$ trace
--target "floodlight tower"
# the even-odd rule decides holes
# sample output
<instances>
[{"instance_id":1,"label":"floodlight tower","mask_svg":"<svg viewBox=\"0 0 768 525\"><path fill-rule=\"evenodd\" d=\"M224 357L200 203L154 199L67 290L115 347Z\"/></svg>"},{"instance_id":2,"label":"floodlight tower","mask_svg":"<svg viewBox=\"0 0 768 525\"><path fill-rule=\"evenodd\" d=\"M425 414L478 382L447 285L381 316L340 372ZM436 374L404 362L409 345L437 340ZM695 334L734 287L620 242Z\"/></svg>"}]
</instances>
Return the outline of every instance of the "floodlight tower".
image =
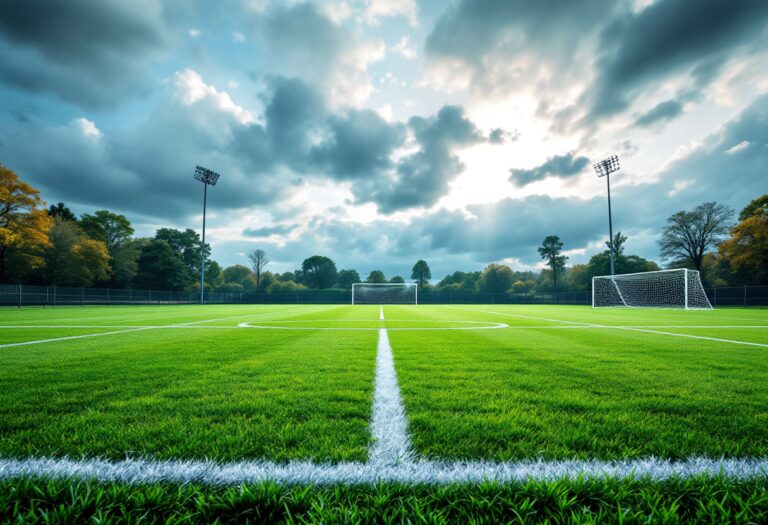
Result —
<instances>
[{"instance_id":1,"label":"floodlight tower","mask_svg":"<svg viewBox=\"0 0 768 525\"><path fill-rule=\"evenodd\" d=\"M208 185L215 186L220 176L219 174L203 167L198 165L195 170L194 178L204 184L204 196L203 219L201 254L200 290L200 304L204 304L204 276L205 254L205 233L206 217L207 195L207 189Z\"/></svg>"},{"instance_id":2,"label":"floodlight tower","mask_svg":"<svg viewBox=\"0 0 768 525\"><path fill-rule=\"evenodd\" d=\"M619 170L620 169L618 156L613 155L593 165L598 177L606 176L607 182L608 210L609 228L609 243L610 261L611 275L615 275L614 248L614 240L612 230L611 196L610 191L610 174Z\"/></svg>"}]
</instances>

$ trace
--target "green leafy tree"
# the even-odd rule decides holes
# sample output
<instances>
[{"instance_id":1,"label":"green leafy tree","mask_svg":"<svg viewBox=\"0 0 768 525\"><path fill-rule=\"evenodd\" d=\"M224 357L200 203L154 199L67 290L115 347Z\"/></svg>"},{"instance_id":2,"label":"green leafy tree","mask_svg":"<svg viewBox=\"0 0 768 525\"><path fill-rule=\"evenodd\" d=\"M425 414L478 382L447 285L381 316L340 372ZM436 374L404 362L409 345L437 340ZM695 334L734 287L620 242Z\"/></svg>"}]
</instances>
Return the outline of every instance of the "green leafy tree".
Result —
<instances>
[{"instance_id":1,"label":"green leafy tree","mask_svg":"<svg viewBox=\"0 0 768 525\"><path fill-rule=\"evenodd\" d=\"M365 283L374 283L378 284L388 282L383 272L379 270L372 270L366 279Z\"/></svg>"},{"instance_id":2,"label":"green leafy tree","mask_svg":"<svg viewBox=\"0 0 768 525\"><path fill-rule=\"evenodd\" d=\"M220 264L213 260L206 261L205 274L205 282L207 286L214 289L219 286L222 282L222 274L223 270Z\"/></svg>"},{"instance_id":3,"label":"green leafy tree","mask_svg":"<svg viewBox=\"0 0 768 525\"><path fill-rule=\"evenodd\" d=\"M399 276L394 276L388 281L391 283L396 284L405 283L405 281L403 277L398 275Z\"/></svg>"},{"instance_id":4,"label":"green leafy tree","mask_svg":"<svg viewBox=\"0 0 768 525\"><path fill-rule=\"evenodd\" d=\"M124 288L131 286L138 271L138 259L142 249L148 239L129 239L115 248L111 254L111 265L112 269L111 280L111 284L117 287Z\"/></svg>"},{"instance_id":5,"label":"green leafy tree","mask_svg":"<svg viewBox=\"0 0 768 525\"><path fill-rule=\"evenodd\" d=\"M627 239L627 237L621 234L620 230L614 235L613 239L613 243L614 255L617 256L622 254L624 250L624 245ZM611 245L610 241L606 241L606 246L610 252Z\"/></svg>"},{"instance_id":6,"label":"green leafy tree","mask_svg":"<svg viewBox=\"0 0 768 525\"><path fill-rule=\"evenodd\" d=\"M513 279L512 270L508 266L492 263L483 270L480 278L479 287L481 291L491 293L503 293L508 291L512 287Z\"/></svg>"},{"instance_id":7,"label":"green leafy tree","mask_svg":"<svg viewBox=\"0 0 768 525\"><path fill-rule=\"evenodd\" d=\"M237 283L243 285L247 278L252 275L251 269L243 265L236 264L225 268L222 272L222 278L224 283Z\"/></svg>"},{"instance_id":8,"label":"green leafy tree","mask_svg":"<svg viewBox=\"0 0 768 525\"><path fill-rule=\"evenodd\" d=\"M418 260L413 267L412 270L411 278L415 280L421 288L432 278L431 274L430 269L426 261L422 260Z\"/></svg>"},{"instance_id":9,"label":"green leafy tree","mask_svg":"<svg viewBox=\"0 0 768 525\"><path fill-rule=\"evenodd\" d=\"M276 281L275 275L271 271L267 271L262 274L261 279L259 285L259 291L266 291L268 287Z\"/></svg>"},{"instance_id":10,"label":"green leafy tree","mask_svg":"<svg viewBox=\"0 0 768 525\"><path fill-rule=\"evenodd\" d=\"M745 208L740 211L738 218L740 222L744 221L750 217L764 210L768 209L768 194L764 195L751 201Z\"/></svg>"},{"instance_id":11,"label":"green leafy tree","mask_svg":"<svg viewBox=\"0 0 768 525\"><path fill-rule=\"evenodd\" d=\"M345 289L351 289L353 284L362 282L361 278L359 274L356 270L352 269L344 269L339 272L338 277L338 287Z\"/></svg>"},{"instance_id":12,"label":"green leafy tree","mask_svg":"<svg viewBox=\"0 0 768 525\"><path fill-rule=\"evenodd\" d=\"M121 245L127 241L133 235L134 230L130 222L125 216L111 212L107 210L98 210L93 215L87 214L82 214L79 224L86 234L93 239L102 241L106 244L107 248L111 254Z\"/></svg>"},{"instance_id":13,"label":"green leafy tree","mask_svg":"<svg viewBox=\"0 0 768 525\"><path fill-rule=\"evenodd\" d=\"M61 219L57 217L49 233L50 244L45 251L46 271L49 282L62 286L91 286L96 283L105 281L109 278L111 270L109 264L110 258L105 245L102 241L90 239L75 222Z\"/></svg>"},{"instance_id":14,"label":"green leafy tree","mask_svg":"<svg viewBox=\"0 0 768 525\"><path fill-rule=\"evenodd\" d=\"M557 293L557 281L558 273L563 271L568 257L560 254L564 245L558 236L546 236L538 250L539 254L549 267L552 274L553 289Z\"/></svg>"},{"instance_id":15,"label":"green leafy tree","mask_svg":"<svg viewBox=\"0 0 768 525\"><path fill-rule=\"evenodd\" d=\"M183 231L167 228L163 228L156 231L155 238L166 242L180 256L184 263L187 270L187 284L184 286L190 286L199 280L202 241L199 234L190 228ZM207 242L204 248L205 260L209 258L211 250Z\"/></svg>"},{"instance_id":16,"label":"green leafy tree","mask_svg":"<svg viewBox=\"0 0 768 525\"><path fill-rule=\"evenodd\" d=\"M338 274L335 263L329 257L315 255L304 260L302 264L302 276L304 281L310 288L321 289L330 288L334 286L337 280Z\"/></svg>"},{"instance_id":17,"label":"green leafy tree","mask_svg":"<svg viewBox=\"0 0 768 525\"><path fill-rule=\"evenodd\" d=\"M142 248L138 261L138 269L135 281L135 288L162 290L182 290L190 285L189 270L179 252L166 241L156 238L148 241Z\"/></svg>"},{"instance_id":18,"label":"green leafy tree","mask_svg":"<svg viewBox=\"0 0 768 525\"><path fill-rule=\"evenodd\" d=\"M49 216L54 218L59 217L63 219L68 221L77 222L77 219L73 212L62 202L60 202L55 205L50 205L47 212Z\"/></svg>"},{"instance_id":19,"label":"green leafy tree","mask_svg":"<svg viewBox=\"0 0 768 525\"><path fill-rule=\"evenodd\" d=\"M668 218L660 241L661 257L666 260L671 260L673 265L680 266L691 265L697 270L701 272L704 255L708 249L714 247L725 238L730 228L730 220L734 212L730 207L714 202L707 202L698 206L691 211L679 211Z\"/></svg>"},{"instance_id":20,"label":"green leafy tree","mask_svg":"<svg viewBox=\"0 0 768 525\"><path fill-rule=\"evenodd\" d=\"M287 280L285 281L276 281L269 286L266 290L267 293L287 293L294 292L307 289L304 285L295 282L291 280Z\"/></svg>"},{"instance_id":21,"label":"green leafy tree","mask_svg":"<svg viewBox=\"0 0 768 525\"><path fill-rule=\"evenodd\" d=\"M260 284L262 273L265 267L270 261L265 251L261 249L257 249L247 255L252 264L252 267L255 279L256 291L260 290Z\"/></svg>"}]
</instances>

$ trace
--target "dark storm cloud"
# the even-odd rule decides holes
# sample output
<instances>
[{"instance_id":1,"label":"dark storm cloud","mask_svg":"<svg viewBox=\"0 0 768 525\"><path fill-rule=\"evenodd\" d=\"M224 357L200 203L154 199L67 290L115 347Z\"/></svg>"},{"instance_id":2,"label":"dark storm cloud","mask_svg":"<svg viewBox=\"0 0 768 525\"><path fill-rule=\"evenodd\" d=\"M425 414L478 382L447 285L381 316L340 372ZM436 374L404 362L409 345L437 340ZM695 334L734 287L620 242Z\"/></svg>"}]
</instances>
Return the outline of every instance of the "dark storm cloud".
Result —
<instances>
[{"instance_id":1,"label":"dark storm cloud","mask_svg":"<svg viewBox=\"0 0 768 525\"><path fill-rule=\"evenodd\" d=\"M574 151L563 155L554 156L548 159L541 165L531 169L511 169L509 180L518 186L524 186L533 182L549 177L567 178L575 176L582 172L589 162L589 158L582 156L575 156Z\"/></svg>"},{"instance_id":2,"label":"dark storm cloud","mask_svg":"<svg viewBox=\"0 0 768 525\"><path fill-rule=\"evenodd\" d=\"M254 169L284 165L307 177L323 176L338 181L350 181L355 203L374 202L384 214L416 207L429 207L447 192L449 183L464 169L454 151L486 140L459 106L445 106L435 115L428 117L412 117L406 123L388 122L371 110L347 109L333 114L325 105L318 92L299 79L274 78L271 82L271 89L266 98L265 124L255 123L235 131L233 153L236 157L248 159ZM394 161L393 154L404 146L415 147L416 151ZM413 136L413 143L406 142L408 130Z\"/></svg>"},{"instance_id":3,"label":"dark storm cloud","mask_svg":"<svg viewBox=\"0 0 768 525\"><path fill-rule=\"evenodd\" d=\"M702 0L692 3L673 0L659 0L638 13L626 13L616 18L602 33L599 49L603 52L597 62L597 79L584 100L590 104L588 120L613 115L627 108L634 93L642 87L659 82L669 75L684 73L690 74L698 83L708 83L737 47L754 42L765 29L768 16L768 2L761 0Z\"/></svg>"},{"instance_id":4,"label":"dark storm cloud","mask_svg":"<svg viewBox=\"0 0 768 525\"><path fill-rule=\"evenodd\" d=\"M639 116L635 121L635 126L642 127L648 127L671 120L682 114L683 110L683 104L677 100L668 100L658 104L648 111Z\"/></svg>"},{"instance_id":5,"label":"dark storm cloud","mask_svg":"<svg viewBox=\"0 0 768 525\"><path fill-rule=\"evenodd\" d=\"M141 88L143 80L141 68L145 61L165 45L164 29L161 6L154 2L115 1L86 0L74 2L66 0L40 0L31 2L5 2L0 12L0 79L11 86L30 91L51 92L66 100L89 108L113 105L127 94Z\"/></svg>"},{"instance_id":6,"label":"dark storm cloud","mask_svg":"<svg viewBox=\"0 0 768 525\"><path fill-rule=\"evenodd\" d=\"M268 237L272 235L285 235L294 231L298 228L299 224L290 224L286 225L280 225L258 228L248 228L243 231L243 235L247 237L261 238Z\"/></svg>"}]
</instances>

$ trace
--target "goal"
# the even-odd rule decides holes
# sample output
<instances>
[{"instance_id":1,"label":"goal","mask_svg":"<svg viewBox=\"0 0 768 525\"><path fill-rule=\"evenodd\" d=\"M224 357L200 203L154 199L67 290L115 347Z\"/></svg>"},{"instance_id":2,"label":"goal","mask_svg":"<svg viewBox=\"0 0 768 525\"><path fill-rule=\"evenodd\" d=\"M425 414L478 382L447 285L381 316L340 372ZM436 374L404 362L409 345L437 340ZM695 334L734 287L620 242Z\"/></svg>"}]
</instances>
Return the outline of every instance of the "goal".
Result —
<instances>
[{"instance_id":1,"label":"goal","mask_svg":"<svg viewBox=\"0 0 768 525\"><path fill-rule=\"evenodd\" d=\"M592 307L609 307L613 306L628 307L701 309L713 309L702 286L699 271L684 269L674 269L608 276L595 276L592 281Z\"/></svg>"},{"instance_id":2,"label":"goal","mask_svg":"<svg viewBox=\"0 0 768 525\"><path fill-rule=\"evenodd\" d=\"M418 289L416 283L354 283L352 286L352 304L418 304Z\"/></svg>"}]
</instances>

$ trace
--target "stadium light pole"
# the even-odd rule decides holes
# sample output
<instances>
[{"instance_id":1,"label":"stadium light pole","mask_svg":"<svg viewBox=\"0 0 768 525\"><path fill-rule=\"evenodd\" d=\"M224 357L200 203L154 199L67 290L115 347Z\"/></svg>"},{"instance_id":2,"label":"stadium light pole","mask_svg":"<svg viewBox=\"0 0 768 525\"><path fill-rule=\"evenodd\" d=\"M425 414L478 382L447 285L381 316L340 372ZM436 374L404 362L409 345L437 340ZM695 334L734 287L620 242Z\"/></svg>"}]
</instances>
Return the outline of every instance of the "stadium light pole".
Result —
<instances>
[{"instance_id":1,"label":"stadium light pole","mask_svg":"<svg viewBox=\"0 0 768 525\"><path fill-rule=\"evenodd\" d=\"M609 243L610 261L611 275L615 275L614 248L613 244L614 242L612 228L611 195L610 192L610 174L619 170L620 169L618 156L613 155L593 165L595 171L599 177L606 177L607 181L608 211L609 233Z\"/></svg>"},{"instance_id":2,"label":"stadium light pole","mask_svg":"<svg viewBox=\"0 0 768 525\"><path fill-rule=\"evenodd\" d=\"M207 189L208 185L215 186L220 176L219 174L203 167L198 165L195 170L194 178L204 184L204 196L203 219L201 253L200 290L200 304L204 304L204 276L205 254L205 233L206 217L207 195Z\"/></svg>"}]
</instances>

